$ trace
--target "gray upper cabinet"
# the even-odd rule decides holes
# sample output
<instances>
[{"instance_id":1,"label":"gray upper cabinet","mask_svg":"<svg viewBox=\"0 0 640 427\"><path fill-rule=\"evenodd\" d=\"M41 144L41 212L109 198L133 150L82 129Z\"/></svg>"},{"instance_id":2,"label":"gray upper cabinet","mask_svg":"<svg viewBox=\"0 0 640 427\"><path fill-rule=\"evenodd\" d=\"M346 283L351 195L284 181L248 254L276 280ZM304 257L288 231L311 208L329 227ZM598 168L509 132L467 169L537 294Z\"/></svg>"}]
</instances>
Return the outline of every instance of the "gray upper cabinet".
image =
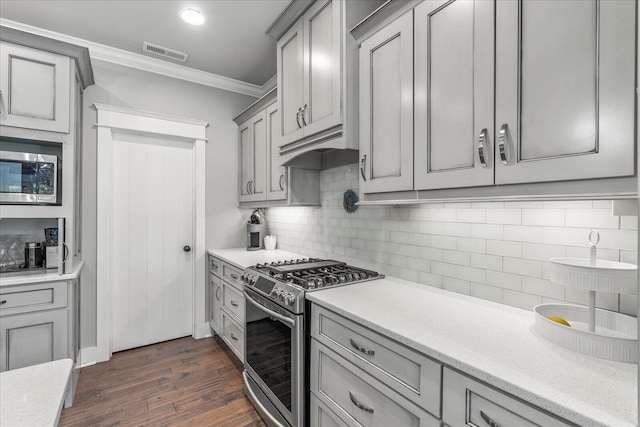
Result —
<instances>
[{"instance_id":1,"label":"gray upper cabinet","mask_svg":"<svg viewBox=\"0 0 640 427\"><path fill-rule=\"evenodd\" d=\"M341 104L341 13L340 0L322 0L313 4L296 24L292 26L277 43L278 85L280 91L281 131L280 146L285 145L342 123Z\"/></svg>"},{"instance_id":2,"label":"gray upper cabinet","mask_svg":"<svg viewBox=\"0 0 640 427\"><path fill-rule=\"evenodd\" d=\"M240 176L240 202L243 202L266 199L266 170L267 148L266 140L267 136L266 125L266 115L264 109L239 126Z\"/></svg>"},{"instance_id":3,"label":"gray upper cabinet","mask_svg":"<svg viewBox=\"0 0 640 427\"><path fill-rule=\"evenodd\" d=\"M4 42L0 42L0 125L64 133L69 133L70 125L70 94L72 70L72 60L68 57L27 47Z\"/></svg>"},{"instance_id":4,"label":"gray upper cabinet","mask_svg":"<svg viewBox=\"0 0 640 427\"><path fill-rule=\"evenodd\" d=\"M286 188L287 182L287 177L286 168L279 165L279 149L277 143L279 135L278 135L280 115L277 104L275 102L265 109L266 114L267 132L267 155L269 159L267 162L267 200L283 200L287 198Z\"/></svg>"},{"instance_id":5,"label":"gray upper cabinet","mask_svg":"<svg viewBox=\"0 0 640 427\"><path fill-rule=\"evenodd\" d=\"M585 0L578 2L567 1L547 2L528 1L520 2L497 2L496 13L496 184L550 181L634 175L635 19L636 2L621 0L602 1Z\"/></svg>"},{"instance_id":6,"label":"gray upper cabinet","mask_svg":"<svg viewBox=\"0 0 640 427\"><path fill-rule=\"evenodd\" d=\"M360 107L360 188L363 193L410 190L413 188L413 14L411 10L363 42L360 47L360 76L359 85Z\"/></svg>"},{"instance_id":7,"label":"gray upper cabinet","mask_svg":"<svg viewBox=\"0 0 640 427\"><path fill-rule=\"evenodd\" d=\"M414 165L416 190L493 185L493 165L492 154L494 90L494 1L424 1L415 10L415 152Z\"/></svg>"}]
</instances>

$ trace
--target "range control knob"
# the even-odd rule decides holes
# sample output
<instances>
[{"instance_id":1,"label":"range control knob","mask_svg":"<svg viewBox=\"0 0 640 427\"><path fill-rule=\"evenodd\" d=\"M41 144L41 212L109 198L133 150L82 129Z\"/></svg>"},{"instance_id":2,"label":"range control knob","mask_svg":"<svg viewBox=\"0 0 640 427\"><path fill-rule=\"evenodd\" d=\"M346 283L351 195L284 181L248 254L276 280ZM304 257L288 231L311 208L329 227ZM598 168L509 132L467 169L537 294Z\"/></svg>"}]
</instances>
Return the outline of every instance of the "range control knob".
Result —
<instances>
[{"instance_id":1,"label":"range control knob","mask_svg":"<svg viewBox=\"0 0 640 427\"><path fill-rule=\"evenodd\" d=\"M287 294L284 299L284 302L285 304L290 306L294 304L294 295L291 293L287 293Z\"/></svg>"}]
</instances>

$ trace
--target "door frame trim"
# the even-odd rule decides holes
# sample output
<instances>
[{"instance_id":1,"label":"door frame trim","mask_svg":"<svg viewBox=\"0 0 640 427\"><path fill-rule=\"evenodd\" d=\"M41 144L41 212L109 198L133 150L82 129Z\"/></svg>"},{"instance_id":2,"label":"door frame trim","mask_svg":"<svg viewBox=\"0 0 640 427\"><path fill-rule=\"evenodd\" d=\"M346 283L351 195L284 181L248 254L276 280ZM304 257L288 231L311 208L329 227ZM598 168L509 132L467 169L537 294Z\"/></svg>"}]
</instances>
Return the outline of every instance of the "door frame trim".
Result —
<instances>
[{"instance_id":1,"label":"door frame trim","mask_svg":"<svg viewBox=\"0 0 640 427\"><path fill-rule=\"evenodd\" d=\"M205 236L205 150L207 122L141 111L101 104L93 104L97 118L95 126L97 130L97 222L97 317L97 331L96 362L108 361L112 355L111 298L112 233L111 202L112 198L111 169L114 132L129 133L159 137L168 137L193 142L194 205L193 254L193 304L192 335L195 339L204 337L208 331L204 304L195 303L205 301L205 263L206 259Z\"/></svg>"}]
</instances>

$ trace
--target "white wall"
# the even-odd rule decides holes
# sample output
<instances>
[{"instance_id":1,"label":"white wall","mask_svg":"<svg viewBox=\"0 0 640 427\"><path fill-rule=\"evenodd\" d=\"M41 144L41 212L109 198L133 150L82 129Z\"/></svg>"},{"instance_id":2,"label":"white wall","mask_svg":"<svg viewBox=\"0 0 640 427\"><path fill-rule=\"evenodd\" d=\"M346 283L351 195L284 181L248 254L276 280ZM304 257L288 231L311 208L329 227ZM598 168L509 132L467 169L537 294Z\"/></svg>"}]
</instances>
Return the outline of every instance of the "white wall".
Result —
<instances>
[{"instance_id":1,"label":"white wall","mask_svg":"<svg viewBox=\"0 0 640 427\"><path fill-rule=\"evenodd\" d=\"M358 192L358 164L321 171L321 208L271 208L266 211L270 234L277 235L277 248L312 256L334 258L377 270L387 275L526 309L541 303L563 301L588 304L588 292L554 284L549 281L550 257L589 257L588 234L592 228L599 230L601 238L598 247L598 258L637 264L637 217L613 217L610 201L510 202L431 204L398 207L362 206L354 214L347 214L342 207L343 192L350 188ZM599 307L631 314L637 314L637 300L634 295L598 294L596 303Z\"/></svg>"},{"instance_id":2,"label":"white wall","mask_svg":"<svg viewBox=\"0 0 640 427\"><path fill-rule=\"evenodd\" d=\"M231 119L256 99L254 98L101 61L93 60L92 64L96 83L85 90L83 102L84 147L83 156L83 190L82 197L83 219L82 242L83 254L86 264L82 274L81 303L81 348L96 346L96 226L96 171L97 167L96 146L95 111L90 107L95 103L99 103L207 121L210 125L207 130L206 167L206 248L236 247L244 245L246 239L244 225L246 212L237 209L238 179L237 125Z\"/></svg>"}]
</instances>

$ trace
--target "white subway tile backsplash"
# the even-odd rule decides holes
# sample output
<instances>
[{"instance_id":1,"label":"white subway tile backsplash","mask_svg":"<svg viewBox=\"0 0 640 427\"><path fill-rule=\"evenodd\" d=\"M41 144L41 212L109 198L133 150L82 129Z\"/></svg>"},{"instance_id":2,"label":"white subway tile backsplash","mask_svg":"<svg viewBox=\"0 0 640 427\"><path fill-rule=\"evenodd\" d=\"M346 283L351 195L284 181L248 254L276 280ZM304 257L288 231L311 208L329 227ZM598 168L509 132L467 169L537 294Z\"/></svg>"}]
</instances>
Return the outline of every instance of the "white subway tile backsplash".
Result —
<instances>
[{"instance_id":1,"label":"white subway tile backsplash","mask_svg":"<svg viewBox=\"0 0 640 427\"><path fill-rule=\"evenodd\" d=\"M522 276L517 274L513 274L494 271L487 271L486 276L486 284L506 289L517 290L522 290Z\"/></svg>"},{"instance_id":2,"label":"white subway tile backsplash","mask_svg":"<svg viewBox=\"0 0 640 427\"><path fill-rule=\"evenodd\" d=\"M563 227L565 224L565 210L561 209L550 209L522 209L522 225L545 226L554 226Z\"/></svg>"},{"instance_id":3,"label":"white subway tile backsplash","mask_svg":"<svg viewBox=\"0 0 640 427\"><path fill-rule=\"evenodd\" d=\"M609 209L591 209L587 210L583 209L566 209L566 226L569 227L592 228L596 228L619 229L619 217L613 216L610 207Z\"/></svg>"},{"instance_id":4,"label":"white subway tile backsplash","mask_svg":"<svg viewBox=\"0 0 640 427\"><path fill-rule=\"evenodd\" d=\"M550 282L549 280L542 279L523 276L522 281L522 291L529 294L533 294L560 300L564 299L564 286Z\"/></svg>"},{"instance_id":5,"label":"white subway tile backsplash","mask_svg":"<svg viewBox=\"0 0 640 427\"><path fill-rule=\"evenodd\" d=\"M542 278L542 264L540 261L536 261L521 259L505 257L503 260L503 268L504 272L508 273L517 274L524 276L535 277Z\"/></svg>"},{"instance_id":6,"label":"white subway tile backsplash","mask_svg":"<svg viewBox=\"0 0 640 427\"><path fill-rule=\"evenodd\" d=\"M471 253L470 256L470 264L472 267L481 268L487 270L502 271L502 267L503 263L502 261L502 257L493 255L487 255L483 254Z\"/></svg>"},{"instance_id":7,"label":"white subway tile backsplash","mask_svg":"<svg viewBox=\"0 0 640 427\"><path fill-rule=\"evenodd\" d=\"M476 283L470 283L470 295L479 298L486 300L502 303L503 295L503 290L502 288Z\"/></svg>"},{"instance_id":8,"label":"white subway tile backsplash","mask_svg":"<svg viewBox=\"0 0 640 427\"><path fill-rule=\"evenodd\" d=\"M468 208L470 209L462 208L456 208L456 222L461 223L484 223L486 220L486 214L484 209L478 209Z\"/></svg>"},{"instance_id":9,"label":"white subway tile backsplash","mask_svg":"<svg viewBox=\"0 0 640 427\"><path fill-rule=\"evenodd\" d=\"M589 257L588 233L596 228L602 237L598 246L598 258L637 264L637 217L613 217L611 200L578 201L488 202L430 204L405 206L361 206L355 214L347 214L342 207L342 193L346 185L358 192L358 165L349 165L320 171L322 207L269 208L267 212L269 233L278 236L278 248L311 256L335 258L378 271L386 275L527 309L539 303L563 301L585 305L588 299L585 291L553 284L549 281L551 257ZM638 312L637 295L597 294L597 306L634 315Z\"/></svg>"},{"instance_id":10,"label":"white subway tile backsplash","mask_svg":"<svg viewBox=\"0 0 640 427\"><path fill-rule=\"evenodd\" d=\"M522 258L524 259L546 261L553 257L564 257L566 253L565 247L556 245L535 244L531 243L523 243L523 249Z\"/></svg>"},{"instance_id":11,"label":"white subway tile backsplash","mask_svg":"<svg viewBox=\"0 0 640 427\"><path fill-rule=\"evenodd\" d=\"M542 304L542 297L538 295L529 294L511 290L505 289L503 291L503 302L504 304L516 307L527 310L531 310L537 305Z\"/></svg>"},{"instance_id":12,"label":"white subway tile backsplash","mask_svg":"<svg viewBox=\"0 0 640 427\"><path fill-rule=\"evenodd\" d=\"M509 241L515 241L537 243L541 243L543 240L543 227L525 226L504 225L504 240Z\"/></svg>"},{"instance_id":13,"label":"white subway tile backsplash","mask_svg":"<svg viewBox=\"0 0 640 427\"><path fill-rule=\"evenodd\" d=\"M522 257L522 247L523 243L518 242L487 240L487 254L503 256L518 257L516 258Z\"/></svg>"},{"instance_id":14,"label":"white subway tile backsplash","mask_svg":"<svg viewBox=\"0 0 640 427\"><path fill-rule=\"evenodd\" d=\"M486 222L492 224L497 224L522 225L522 210L513 208L511 209L500 209L495 207L493 208L486 208Z\"/></svg>"},{"instance_id":15,"label":"white subway tile backsplash","mask_svg":"<svg viewBox=\"0 0 640 427\"><path fill-rule=\"evenodd\" d=\"M486 253L486 240L482 239L466 238L457 238L457 251L480 253Z\"/></svg>"},{"instance_id":16,"label":"white subway tile backsplash","mask_svg":"<svg viewBox=\"0 0 640 427\"><path fill-rule=\"evenodd\" d=\"M454 292L463 294L468 295L470 294L470 284L468 281L447 277L443 277L443 289Z\"/></svg>"}]
</instances>

